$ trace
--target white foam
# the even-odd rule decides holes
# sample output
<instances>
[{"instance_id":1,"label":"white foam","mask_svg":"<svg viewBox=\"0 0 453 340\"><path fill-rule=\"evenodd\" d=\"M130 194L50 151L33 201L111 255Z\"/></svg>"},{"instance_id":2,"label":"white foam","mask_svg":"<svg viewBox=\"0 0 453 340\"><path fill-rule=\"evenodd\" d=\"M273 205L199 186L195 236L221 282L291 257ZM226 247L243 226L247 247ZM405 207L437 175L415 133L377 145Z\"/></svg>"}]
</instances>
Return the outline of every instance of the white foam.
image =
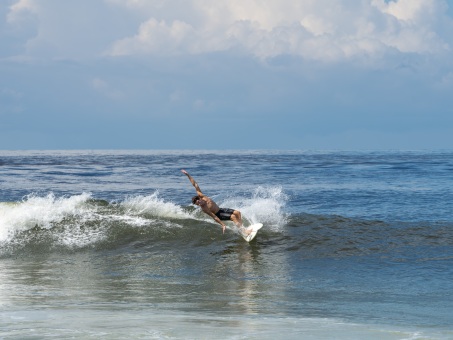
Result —
<instances>
[{"instance_id":1,"label":"white foam","mask_svg":"<svg viewBox=\"0 0 453 340\"><path fill-rule=\"evenodd\" d=\"M42 196L31 194L25 197L21 202L13 203L0 203L0 242L8 242L14 239L17 234L37 227L41 229L55 229L51 237L59 244L67 246L85 246L103 240L108 234L108 230L118 222L133 227L146 227L150 225L166 228L182 227L184 223L175 222L178 220L191 219L215 222L197 209L189 211L180 206L159 197L159 191L146 196L140 195L127 197L122 201L110 204L108 206L96 204L89 201L93 198L90 193L83 193L79 195L57 197L52 193ZM259 187L252 194L251 198L235 197L220 203L221 206L238 209L242 212L246 223L262 223L268 228L278 229L285 224L286 216L283 211L287 198L280 187ZM25 238L20 241L27 242Z\"/></svg>"},{"instance_id":2,"label":"white foam","mask_svg":"<svg viewBox=\"0 0 453 340\"><path fill-rule=\"evenodd\" d=\"M175 219L196 218L196 213L187 212L181 207L171 202L166 202L158 197L158 190L149 196L131 196L118 203L113 203L107 206L99 205L89 202L93 197L88 193L66 197L57 197L52 193L42 196L31 194L25 197L21 202L13 203L0 203L0 242L7 243L14 239L20 242L27 242L26 236L20 240L14 237L19 233L32 229L37 226L41 229L51 229L57 227L56 232L51 234L57 244L73 247L81 247L98 242L106 238L111 227L116 225L116 222L133 227L145 227L149 225L155 225L171 227L181 227L179 223L170 222L166 219Z\"/></svg>"},{"instance_id":3,"label":"white foam","mask_svg":"<svg viewBox=\"0 0 453 340\"><path fill-rule=\"evenodd\" d=\"M156 191L153 194L145 196L140 195L136 196L131 196L127 197L124 201L120 203L121 206L129 210L127 212L133 215L140 214L148 214L156 217L171 218L179 219L190 218L194 217L185 211L179 206L171 202L166 202L162 199L158 197L160 192Z\"/></svg>"},{"instance_id":4,"label":"white foam","mask_svg":"<svg viewBox=\"0 0 453 340\"><path fill-rule=\"evenodd\" d=\"M94 229L85 229L81 228L77 225L72 226L65 226L64 230L56 235L56 239L58 244L67 246L68 247L83 247L100 241L106 238L104 228Z\"/></svg>"},{"instance_id":5,"label":"white foam","mask_svg":"<svg viewBox=\"0 0 453 340\"><path fill-rule=\"evenodd\" d=\"M85 219L89 217L90 212L84 203L91 198L91 194L85 193L78 195L67 197L56 198L52 192L46 196L42 197L32 194L25 197L24 200L18 203L0 203L0 241L6 241L12 237L15 233L31 229L38 225L41 228L47 229L52 228L54 224L60 222L65 218L71 216L83 217Z\"/></svg>"}]
</instances>

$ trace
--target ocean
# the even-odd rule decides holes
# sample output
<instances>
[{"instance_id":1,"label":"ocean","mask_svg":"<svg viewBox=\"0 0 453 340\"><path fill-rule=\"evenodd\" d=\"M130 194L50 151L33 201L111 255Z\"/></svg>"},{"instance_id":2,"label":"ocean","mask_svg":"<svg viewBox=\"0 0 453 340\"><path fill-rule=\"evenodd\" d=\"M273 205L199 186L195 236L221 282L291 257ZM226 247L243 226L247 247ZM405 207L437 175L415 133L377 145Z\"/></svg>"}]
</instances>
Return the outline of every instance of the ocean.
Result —
<instances>
[{"instance_id":1,"label":"ocean","mask_svg":"<svg viewBox=\"0 0 453 340\"><path fill-rule=\"evenodd\" d=\"M453 339L453 151L324 152L308 151L264 151L0 151L0 339L415 339ZM241 210L246 225L261 222L264 226L253 241L246 243L231 222L224 235L220 226L190 203L195 190L180 169L187 169L203 191L221 206Z\"/></svg>"}]
</instances>

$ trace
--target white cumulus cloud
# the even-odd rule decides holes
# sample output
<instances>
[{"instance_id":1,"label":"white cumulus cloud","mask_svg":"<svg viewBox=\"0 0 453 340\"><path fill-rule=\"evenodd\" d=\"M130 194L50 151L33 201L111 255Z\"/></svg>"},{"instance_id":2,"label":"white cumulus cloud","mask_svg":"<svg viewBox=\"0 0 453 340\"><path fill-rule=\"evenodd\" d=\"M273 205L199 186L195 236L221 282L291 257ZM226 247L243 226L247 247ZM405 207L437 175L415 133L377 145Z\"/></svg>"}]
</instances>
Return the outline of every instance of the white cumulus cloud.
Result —
<instances>
[{"instance_id":1,"label":"white cumulus cloud","mask_svg":"<svg viewBox=\"0 0 453 340\"><path fill-rule=\"evenodd\" d=\"M214 2L206 0L178 1L130 1L109 0L111 4L126 6L127 10L138 11L149 17L139 27L135 35L117 40L108 52L112 55L159 54L194 54L239 49L251 55L261 58L273 57L279 55L294 55L317 60L337 61L360 56L378 56L388 51L392 52L425 54L430 53L440 53L449 50L451 41L445 38L451 35L451 19L446 15L447 3L439 0L360 0L353 3L343 0L313 1L272 0L262 1L218 0Z\"/></svg>"},{"instance_id":2,"label":"white cumulus cloud","mask_svg":"<svg viewBox=\"0 0 453 340\"><path fill-rule=\"evenodd\" d=\"M169 54L182 52L191 46L190 42L196 34L194 28L190 25L184 22L177 20L168 25L165 21L158 21L152 17L151 19L141 24L138 33L133 37L122 39L115 43L112 49L111 54L115 56L120 55L127 55L132 53L150 53Z\"/></svg>"},{"instance_id":3,"label":"white cumulus cloud","mask_svg":"<svg viewBox=\"0 0 453 340\"><path fill-rule=\"evenodd\" d=\"M445 0L265 0L86 0L71 1L50 0L11 0L5 19L6 25L26 27L33 25L36 29L28 29L29 34L23 42L24 54L49 58L94 58L103 55L117 56L138 55L194 55L206 53L234 51L262 59L283 55L288 55L323 61L342 61L357 58L381 58L388 54L436 54L449 53L453 42L453 20L448 14L449 3Z\"/></svg>"}]
</instances>

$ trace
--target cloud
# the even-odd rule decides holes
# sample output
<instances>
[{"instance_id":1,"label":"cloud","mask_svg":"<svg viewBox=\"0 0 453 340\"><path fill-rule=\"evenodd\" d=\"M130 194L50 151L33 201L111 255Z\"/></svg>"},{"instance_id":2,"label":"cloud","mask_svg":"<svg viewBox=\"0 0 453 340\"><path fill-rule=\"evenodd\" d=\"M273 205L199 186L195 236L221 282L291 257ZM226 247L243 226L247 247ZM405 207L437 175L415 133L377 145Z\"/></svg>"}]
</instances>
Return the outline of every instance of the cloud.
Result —
<instances>
[{"instance_id":1,"label":"cloud","mask_svg":"<svg viewBox=\"0 0 453 340\"><path fill-rule=\"evenodd\" d=\"M450 138L442 127L451 123L453 68L451 48L453 41L453 12L446 0L298 0L81 0L73 1L51 0L4 0L0 6L0 112L3 119L3 132L0 139L12 147L19 142L15 131L21 131L25 137L36 130L56 141L44 147L63 147L62 140L73 132L76 141L87 139L85 146L113 147L122 145L116 136L123 131L130 147L188 147L187 140L194 141L189 147L206 147L194 140L191 133L196 129L201 131L220 148L232 139L238 147L263 147L305 147L304 136L321 146L325 135L333 136L328 144L334 146L351 131L376 132L367 144L380 145L378 136L392 128L395 133L410 126L414 134L431 124L433 132ZM220 139L216 127L226 122L236 122L232 138ZM360 133L353 136L351 144L362 145ZM177 138L168 138L168 132L175 129ZM261 131L259 140L252 131ZM34 146L35 137L26 144ZM80 142L65 143L72 147Z\"/></svg>"},{"instance_id":2,"label":"cloud","mask_svg":"<svg viewBox=\"0 0 453 340\"><path fill-rule=\"evenodd\" d=\"M34 1L32 0L19 0L19 1L13 4L9 7L9 12L7 15L6 19L8 23L12 23L13 24L18 22L26 16L32 13L36 13L38 8Z\"/></svg>"},{"instance_id":3,"label":"cloud","mask_svg":"<svg viewBox=\"0 0 453 340\"><path fill-rule=\"evenodd\" d=\"M133 37L122 39L115 43L110 53L111 55L116 56L126 55L140 53L149 54L178 54L183 52L190 47L190 38L195 35L193 27L183 22L176 20L169 25L164 21L158 21L153 18L140 25L138 34Z\"/></svg>"},{"instance_id":4,"label":"cloud","mask_svg":"<svg viewBox=\"0 0 453 340\"><path fill-rule=\"evenodd\" d=\"M398 1L373 0L372 4L381 10L382 12L390 14L399 20L408 22L413 21L413 22L420 21L431 21L446 11L447 7L445 2L434 0L396 0Z\"/></svg>"},{"instance_id":5,"label":"cloud","mask_svg":"<svg viewBox=\"0 0 453 340\"><path fill-rule=\"evenodd\" d=\"M20 46L21 49L11 47L9 57L17 58L18 54L42 60L68 59L79 60L95 59L100 57L105 49L121 36L131 34L137 28L137 20L128 16L129 11L123 12L102 0L84 0L72 1L50 0L18 0L14 1L8 0L12 3L7 9L4 26L9 35L8 40L12 37L16 39L14 46ZM6 50L1 53L6 54Z\"/></svg>"},{"instance_id":6,"label":"cloud","mask_svg":"<svg viewBox=\"0 0 453 340\"><path fill-rule=\"evenodd\" d=\"M223 52L233 52L261 59L267 59L286 55L324 62L339 62L353 60L378 60L390 55L401 54L433 55L450 53L453 40L453 23L446 0L359 0L352 2L344 0L330 0L327 7L325 2L310 0L269 0L265 1L253 0L152 0L82 0L70 2L58 0L17 0L9 6L5 21L8 25L18 27L34 25L23 45L23 54L40 58L97 58L101 56L157 56L194 55Z\"/></svg>"},{"instance_id":7,"label":"cloud","mask_svg":"<svg viewBox=\"0 0 453 340\"><path fill-rule=\"evenodd\" d=\"M392 25L388 25L386 30L382 36L382 40L389 46L394 47L400 51L406 53L435 53L443 51L447 51L450 49L449 42L443 39L441 35L445 35L445 30L450 31L451 27L451 19L448 19L450 26L446 22L444 28L438 23L447 20L447 11L448 7L445 2L432 0L403 0L387 2L383 0L373 0L373 4L383 13L387 14L397 20Z\"/></svg>"},{"instance_id":8,"label":"cloud","mask_svg":"<svg viewBox=\"0 0 453 340\"><path fill-rule=\"evenodd\" d=\"M179 1L126 1L110 0L110 4L126 6L129 10L140 11L150 17L140 25L136 34L116 41L108 52L111 56L126 55L153 55L198 54L234 50L238 50L258 58L268 58L280 55L292 55L314 60L329 61L339 61L362 57L380 57L388 53L400 53L431 54L449 51L451 42L447 39L453 34L451 20L447 14L448 7L444 1L426 0L399 0L395 1L373 0L360 0L351 5L346 1L336 0L329 1L329 7L318 1L269 0L265 2L259 1L219 0L215 2L204 0L185 1L178 10L171 11Z\"/></svg>"}]
</instances>

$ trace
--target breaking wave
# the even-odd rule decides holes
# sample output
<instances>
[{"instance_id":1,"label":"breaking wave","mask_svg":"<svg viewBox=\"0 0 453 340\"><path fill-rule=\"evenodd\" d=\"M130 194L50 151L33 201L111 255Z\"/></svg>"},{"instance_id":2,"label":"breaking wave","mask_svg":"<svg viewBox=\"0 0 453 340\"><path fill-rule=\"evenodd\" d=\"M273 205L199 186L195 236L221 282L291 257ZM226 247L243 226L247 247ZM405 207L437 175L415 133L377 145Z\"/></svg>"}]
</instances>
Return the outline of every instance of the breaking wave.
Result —
<instances>
[{"instance_id":1,"label":"breaking wave","mask_svg":"<svg viewBox=\"0 0 453 340\"><path fill-rule=\"evenodd\" d=\"M30 194L18 202L0 202L0 254L13 252L28 246L38 246L42 249L61 247L68 249L81 248L101 245L113 246L142 237L161 240L179 236L177 230L184 229L184 234L193 235L194 229L204 225L208 231L218 234L219 229L214 221L193 206L181 206L160 197L158 192L147 195L128 196L123 200L111 202L94 198L91 193L83 193L78 195L57 197L52 193L45 195ZM250 198L229 198L218 203L222 206L240 209L244 217L245 225L260 222L272 229L282 228L286 221L286 217L283 211L286 197L280 188L257 188ZM234 225L230 223L229 228L236 233Z\"/></svg>"}]
</instances>

